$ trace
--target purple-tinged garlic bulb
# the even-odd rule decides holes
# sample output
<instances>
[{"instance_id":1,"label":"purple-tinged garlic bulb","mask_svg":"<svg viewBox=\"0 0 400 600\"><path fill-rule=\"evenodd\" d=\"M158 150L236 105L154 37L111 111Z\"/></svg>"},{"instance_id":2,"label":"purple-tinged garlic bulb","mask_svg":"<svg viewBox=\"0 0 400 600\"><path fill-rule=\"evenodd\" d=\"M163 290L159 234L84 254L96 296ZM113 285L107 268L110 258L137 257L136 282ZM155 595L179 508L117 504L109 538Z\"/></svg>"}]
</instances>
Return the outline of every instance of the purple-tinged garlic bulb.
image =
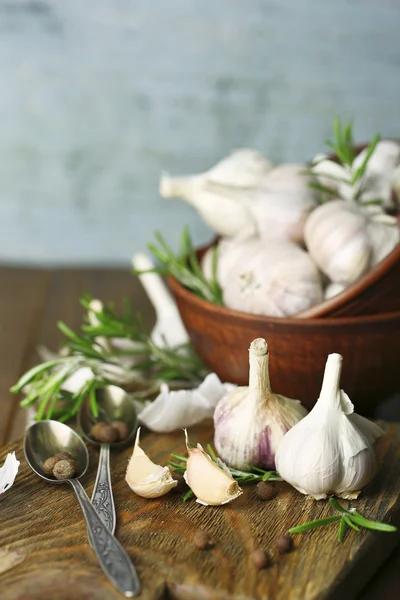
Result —
<instances>
[{"instance_id":1,"label":"purple-tinged garlic bulb","mask_svg":"<svg viewBox=\"0 0 400 600\"><path fill-rule=\"evenodd\" d=\"M214 439L215 448L220 458L230 466L239 469L248 470L250 465L266 468L275 468L275 454L284 435L308 413L298 400L293 400L272 392L269 377L269 358L267 342L262 338L257 338L250 344L249 355L250 370L249 377L249 386L239 387L225 395L218 403L214 415L215 434Z\"/></svg>"}]
</instances>

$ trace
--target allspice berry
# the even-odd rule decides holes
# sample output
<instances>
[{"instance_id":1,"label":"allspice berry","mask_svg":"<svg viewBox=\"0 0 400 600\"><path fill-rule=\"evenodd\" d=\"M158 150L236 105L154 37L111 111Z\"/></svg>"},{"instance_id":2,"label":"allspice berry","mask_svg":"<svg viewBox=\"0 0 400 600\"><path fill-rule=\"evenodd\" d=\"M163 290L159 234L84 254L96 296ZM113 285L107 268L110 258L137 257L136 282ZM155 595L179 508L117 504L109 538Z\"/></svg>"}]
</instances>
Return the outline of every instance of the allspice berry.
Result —
<instances>
[{"instance_id":1,"label":"allspice berry","mask_svg":"<svg viewBox=\"0 0 400 600\"><path fill-rule=\"evenodd\" d=\"M60 480L65 479L69 479L73 477L75 473L75 469L73 465L71 460L59 460L55 465L53 469L53 474L56 478Z\"/></svg>"},{"instance_id":2,"label":"allspice berry","mask_svg":"<svg viewBox=\"0 0 400 600\"><path fill-rule=\"evenodd\" d=\"M94 439L99 442L104 443L112 443L118 440L118 431L111 424L104 422L98 422L92 427L89 435Z\"/></svg>"},{"instance_id":3,"label":"allspice berry","mask_svg":"<svg viewBox=\"0 0 400 600\"><path fill-rule=\"evenodd\" d=\"M65 451L62 451L55 454L55 457L59 460L65 460L72 459L72 457L70 453Z\"/></svg>"},{"instance_id":4,"label":"allspice berry","mask_svg":"<svg viewBox=\"0 0 400 600\"><path fill-rule=\"evenodd\" d=\"M115 421L110 422L110 424L113 428L117 430L118 434L118 441L122 441L126 439L128 437L129 431L128 425L125 422L117 420Z\"/></svg>"},{"instance_id":5,"label":"allspice berry","mask_svg":"<svg viewBox=\"0 0 400 600\"><path fill-rule=\"evenodd\" d=\"M293 540L291 536L287 535L286 536L282 536L277 538L276 543L276 547L279 553L281 554L290 553L293 548Z\"/></svg>"},{"instance_id":6,"label":"allspice berry","mask_svg":"<svg viewBox=\"0 0 400 600\"><path fill-rule=\"evenodd\" d=\"M212 541L209 535L206 531L200 529L198 530L197 530L193 538L193 542L198 549L202 550L207 549L213 545Z\"/></svg>"},{"instance_id":7,"label":"allspice berry","mask_svg":"<svg viewBox=\"0 0 400 600\"><path fill-rule=\"evenodd\" d=\"M270 483L260 481L256 486L256 494L258 498L266 501L274 499L278 493L278 488Z\"/></svg>"},{"instance_id":8,"label":"allspice berry","mask_svg":"<svg viewBox=\"0 0 400 600\"><path fill-rule=\"evenodd\" d=\"M250 558L252 563L257 570L261 570L269 567L271 563L271 559L270 555L260 548L258 548L251 553Z\"/></svg>"},{"instance_id":9,"label":"allspice berry","mask_svg":"<svg viewBox=\"0 0 400 600\"><path fill-rule=\"evenodd\" d=\"M53 476L53 470L57 462L59 462L59 458L56 457L58 456L53 456L46 459L43 465L43 471L46 475L51 476Z\"/></svg>"}]
</instances>

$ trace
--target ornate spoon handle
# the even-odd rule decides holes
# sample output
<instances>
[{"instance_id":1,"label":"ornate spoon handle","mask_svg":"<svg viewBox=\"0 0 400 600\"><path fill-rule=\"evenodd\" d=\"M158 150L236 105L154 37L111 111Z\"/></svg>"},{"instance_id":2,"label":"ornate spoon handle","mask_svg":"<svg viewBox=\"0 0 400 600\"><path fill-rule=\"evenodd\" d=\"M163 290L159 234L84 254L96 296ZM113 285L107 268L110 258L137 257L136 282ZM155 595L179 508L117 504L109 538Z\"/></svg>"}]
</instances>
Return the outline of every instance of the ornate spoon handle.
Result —
<instances>
[{"instance_id":1,"label":"ornate spoon handle","mask_svg":"<svg viewBox=\"0 0 400 600\"><path fill-rule=\"evenodd\" d=\"M121 545L106 527L101 520L89 499L80 482L75 479L67 480L74 489L87 524L88 534L102 570L112 583L127 597L132 597L140 594L140 582L136 571L128 555Z\"/></svg>"},{"instance_id":2,"label":"ornate spoon handle","mask_svg":"<svg viewBox=\"0 0 400 600\"><path fill-rule=\"evenodd\" d=\"M97 474L92 494L91 501L100 518L109 531L114 534L116 525L116 515L114 501L112 491L110 467L110 446L107 444L101 444Z\"/></svg>"}]
</instances>

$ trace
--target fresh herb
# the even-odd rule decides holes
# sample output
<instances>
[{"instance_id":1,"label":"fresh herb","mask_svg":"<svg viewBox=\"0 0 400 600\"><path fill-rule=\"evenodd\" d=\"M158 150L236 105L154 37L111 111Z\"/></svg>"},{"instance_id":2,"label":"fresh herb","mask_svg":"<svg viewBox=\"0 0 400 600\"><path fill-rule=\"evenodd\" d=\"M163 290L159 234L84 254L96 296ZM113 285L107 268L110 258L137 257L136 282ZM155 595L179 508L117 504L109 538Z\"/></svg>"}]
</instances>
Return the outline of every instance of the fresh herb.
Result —
<instances>
[{"instance_id":1,"label":"fresh herb","mask_svg":"<svg viewBox=\"0 0 400 600\"><path fill-rule=\"evenodd\" d=\"M328 517L307 522L289 529L289 534L302 533L320 527L335 523L339 523L338 534L339 543L343 541L347 529L351 528L358 532L361 528L365 528L378 531L389 532L393 532L397 531L397 527L382 522L369 520L364 517L354 509L345 510L336 499L330 497L329 501L332 506L339 514Z\"/></svg>"},{"instance_id":2,"label":"fresh herb","mask_svg":"<svg viewBox=\"0 0 400 600\"><path fill-rule=\"evenodd\" d=\"M365 156L362 162L359 166L355 166L354 162L357 155L356 147L354 143L352 127L352 123L342 123L338 117L335 117L333 125L333 141L327 139L326 143L336 156L336 161L342 168L342 176L334 175L330 173L322 173L323 179L332 179L335 183L340 182L344 183L352 188L352 199L361 204L382 203L379 199L372 202L368 200L364 202L362 198L362 194L364 190L364 177L368 163L375 150L377 144L380 140L380 136L376 135L372 138L365 151ZM339 191L317 181L312 181L308 185L320 193L319 199L321 203L328 201L333 197L338 197ZM314 173L313 168L321 162L317 160L313 166L307 173L313 175ZM322 157L321 161L325 161L327 157Z\"/></svg>"},{"instance_id":3,"label":"fresh herb","mask_svg":"<svg viewBox=\"0 0 400 600\"><path fill-rule=\"evenodd\" d=\"M153 395L158 391L161 382L166 381L191 386L200 382L208 372L189 345L183 345L177 348L159 347L152 341L140 315L133 313L129 304L125 301L122 314L117 316L112 303L105 307L86 294L80 301L87 312L80 330L77 334L61 321L57 324L66 339L59 354L54 359L38 365L26 372L10 390L14 393L26 393L25 398L21 402L21 406L26 407L36 404L37 408L37 420L46 419L55 419L65 422L77 413L85 398L89 398L91 410L94 417L98 415L95 390L111 383L121 385L134 384L136 388L136 396L144 398ZM87 375L78 392L72 393L64 388L70 378L84 367ZM123 339L123 349L115 342ZM129 365L125 362L129 358Z\"/></svg>"},{"instance_id":4,"label":"fresh herb","mask_svg":"<svg viewBox=\"0 0 400 600\"><path fill-rule=\"evenodd\" d=\"M185 227L182 232L179 252L177 254L170 248L161 234L157 232L155 236L157 244L149 243L148 248L152 253L156 259L163 266L146 271L133 270L133 274L137 275L148 272L155 272L164 275L170 275L180 282L183 286L189 289L197 295L210 302L221 305L223 304L222 291L217 280L217 246L213 246L211 259L212 269L211 279L207 279L204 275L200 264L187 227Z\"/></svg>"},{"instance_id":5,"label":"fresh herb","mask_svg":"<svg viewBox=\"0 0 400 600\"><path fill-rule=\"evenodd\" d=\"M283 481L276 471L267 471L249 464L249 471L244 471L229 467L227 467L232 476L238 483L243 484L258 482L263 481L263 482L270 481ZM187 457L175 454L171 454L172 459L168 464L172 467L175 472L185 472L186 470ZM209 443L206 447L211 458L217 465L220 461L214 450ZM194 495L190 489L183 497L183 500L186 501Z\"/></svg>"}]
</instances>

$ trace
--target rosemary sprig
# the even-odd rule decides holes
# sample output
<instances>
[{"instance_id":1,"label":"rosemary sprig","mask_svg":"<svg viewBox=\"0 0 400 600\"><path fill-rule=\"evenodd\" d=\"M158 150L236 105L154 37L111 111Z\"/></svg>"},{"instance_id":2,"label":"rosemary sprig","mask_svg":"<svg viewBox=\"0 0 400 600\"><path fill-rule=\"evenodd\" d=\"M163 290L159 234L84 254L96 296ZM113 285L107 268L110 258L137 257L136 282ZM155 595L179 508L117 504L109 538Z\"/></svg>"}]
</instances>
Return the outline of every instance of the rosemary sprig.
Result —
<instances>
[{"instance_id":1,"label":"rosemary sprig","mask_svg":"<svg viewBox=\"0 0 400 600\"><path fill-rule=\"evenodd\" d=\"M333 125L333 141L327 139L326 143L337 157L337 163L343 167L343 176L339 177L325 172L322 176L326 179L331 179L336 182L343 182L353 188L353 200L363 204L367 203L380 204L381 200L363 202L362 198L362 194L364 190L364 177L368 163L380 139L380 135L375 135L367 146L365 156L361 165L355 166L354 162L357 155L356 147L354 141L352 127L352 123L342 123L338 117L335 117ZM325 202L334 197L338 197L338 190L331 189L328 185L324 185L316 181L312 181L308 185L320 193L319 199L321 203ZM313 167L308 172L308 174L313 174Z\"/></svg>"},{"instance_id":2,"label":"rosemary sprig","mask_svg":"<svg viewBox=\"0 0 400 600\"><path fill-rule=\"evenodd\" d=\"M177 348L159 347L151 340L140 315L133 313L129 303L125 302L122 314L117 316L112 303L96 311L92 304L93 298L86 294L80 301L87 312L79 332L72 331L64 322L59 322L58 326L65 338L60 354L52 360L39 364L26 372L10 390L16 394L24 392L26 397L21 401L21 406L26 407L36 404L37 408L37 420L53 418L62 421L66 421L76 414L85 398L88 397L93 415L97 416L96 390L111 383L122 385L132 382L136 383L138 387L137 397L145 397L158 391L161 382L166 381L192 386L200 382L208 374L202 363L188 344ZM67 380L84 367L89 375L75 394L66 390ZM132 342L127 349L121 350L112 343L117 338ZM132 360L128 367L121 360L130 356Z\"/></svg>"},{"instance_id":3,"label":"rosemary sprig","mask_svg":"<svg viewBox=\"0 0 400 600\"><path fill-rule=\"evenodd\" d=\"M393 532L397 531L397 527L389 524L370 520L364 517L354 509L345 510L336 499L330 497L329 501L331 505L339 514L324 518L315 520L298 525L289 529L289 534L302 533L312 529L328 525L335 523L339 523L338 536L339 543L343 541L346 531L350 528L358 532L361 528L365 528L377 531L389 532Z\"/></svg>"},{"instance_id":4,"label":"rosemary sprig","mask_svg":"<svg viewBox=\"0 0 400 600\"><path fill-rule=\"evenodd\" d=\"M227 466L233 478L239 483L244 484L264 481L283 481L276 471L267 471L249 464L249 471L243 471ZM175 472L185 472L186 470L187 457L172 453L171 456L173 460L169 461L169 464ZM207 444L206 448L208 453L213 461L218 464L219 459L211 445ZM183 497L183 500L186 501L194 495L190 489Z\"/></svg>"},{"instance_id":5,"label":"rosemary sprig","mask_svg":"<svg viewBox=\"0 0 400 600\"><path fill-rule=\"evenodd\" d=\"M217 268L217 247L215 246L212 251L212 273L210 281L204 276L195 251L188 228L186 226L182 232L180 244L180 249L177 254L170 248L161 234L157 232L155 236L157 244L153 243L148 243L148 248L157 260L163 266L147 271L134 270L133 273L137 275L148 272L156 272L165 275L171 275L176 279L185 287L189 289L202 298L210 302L221 305L223 304L222 291L216 278Z\"/></svg>"}]
</instances>

